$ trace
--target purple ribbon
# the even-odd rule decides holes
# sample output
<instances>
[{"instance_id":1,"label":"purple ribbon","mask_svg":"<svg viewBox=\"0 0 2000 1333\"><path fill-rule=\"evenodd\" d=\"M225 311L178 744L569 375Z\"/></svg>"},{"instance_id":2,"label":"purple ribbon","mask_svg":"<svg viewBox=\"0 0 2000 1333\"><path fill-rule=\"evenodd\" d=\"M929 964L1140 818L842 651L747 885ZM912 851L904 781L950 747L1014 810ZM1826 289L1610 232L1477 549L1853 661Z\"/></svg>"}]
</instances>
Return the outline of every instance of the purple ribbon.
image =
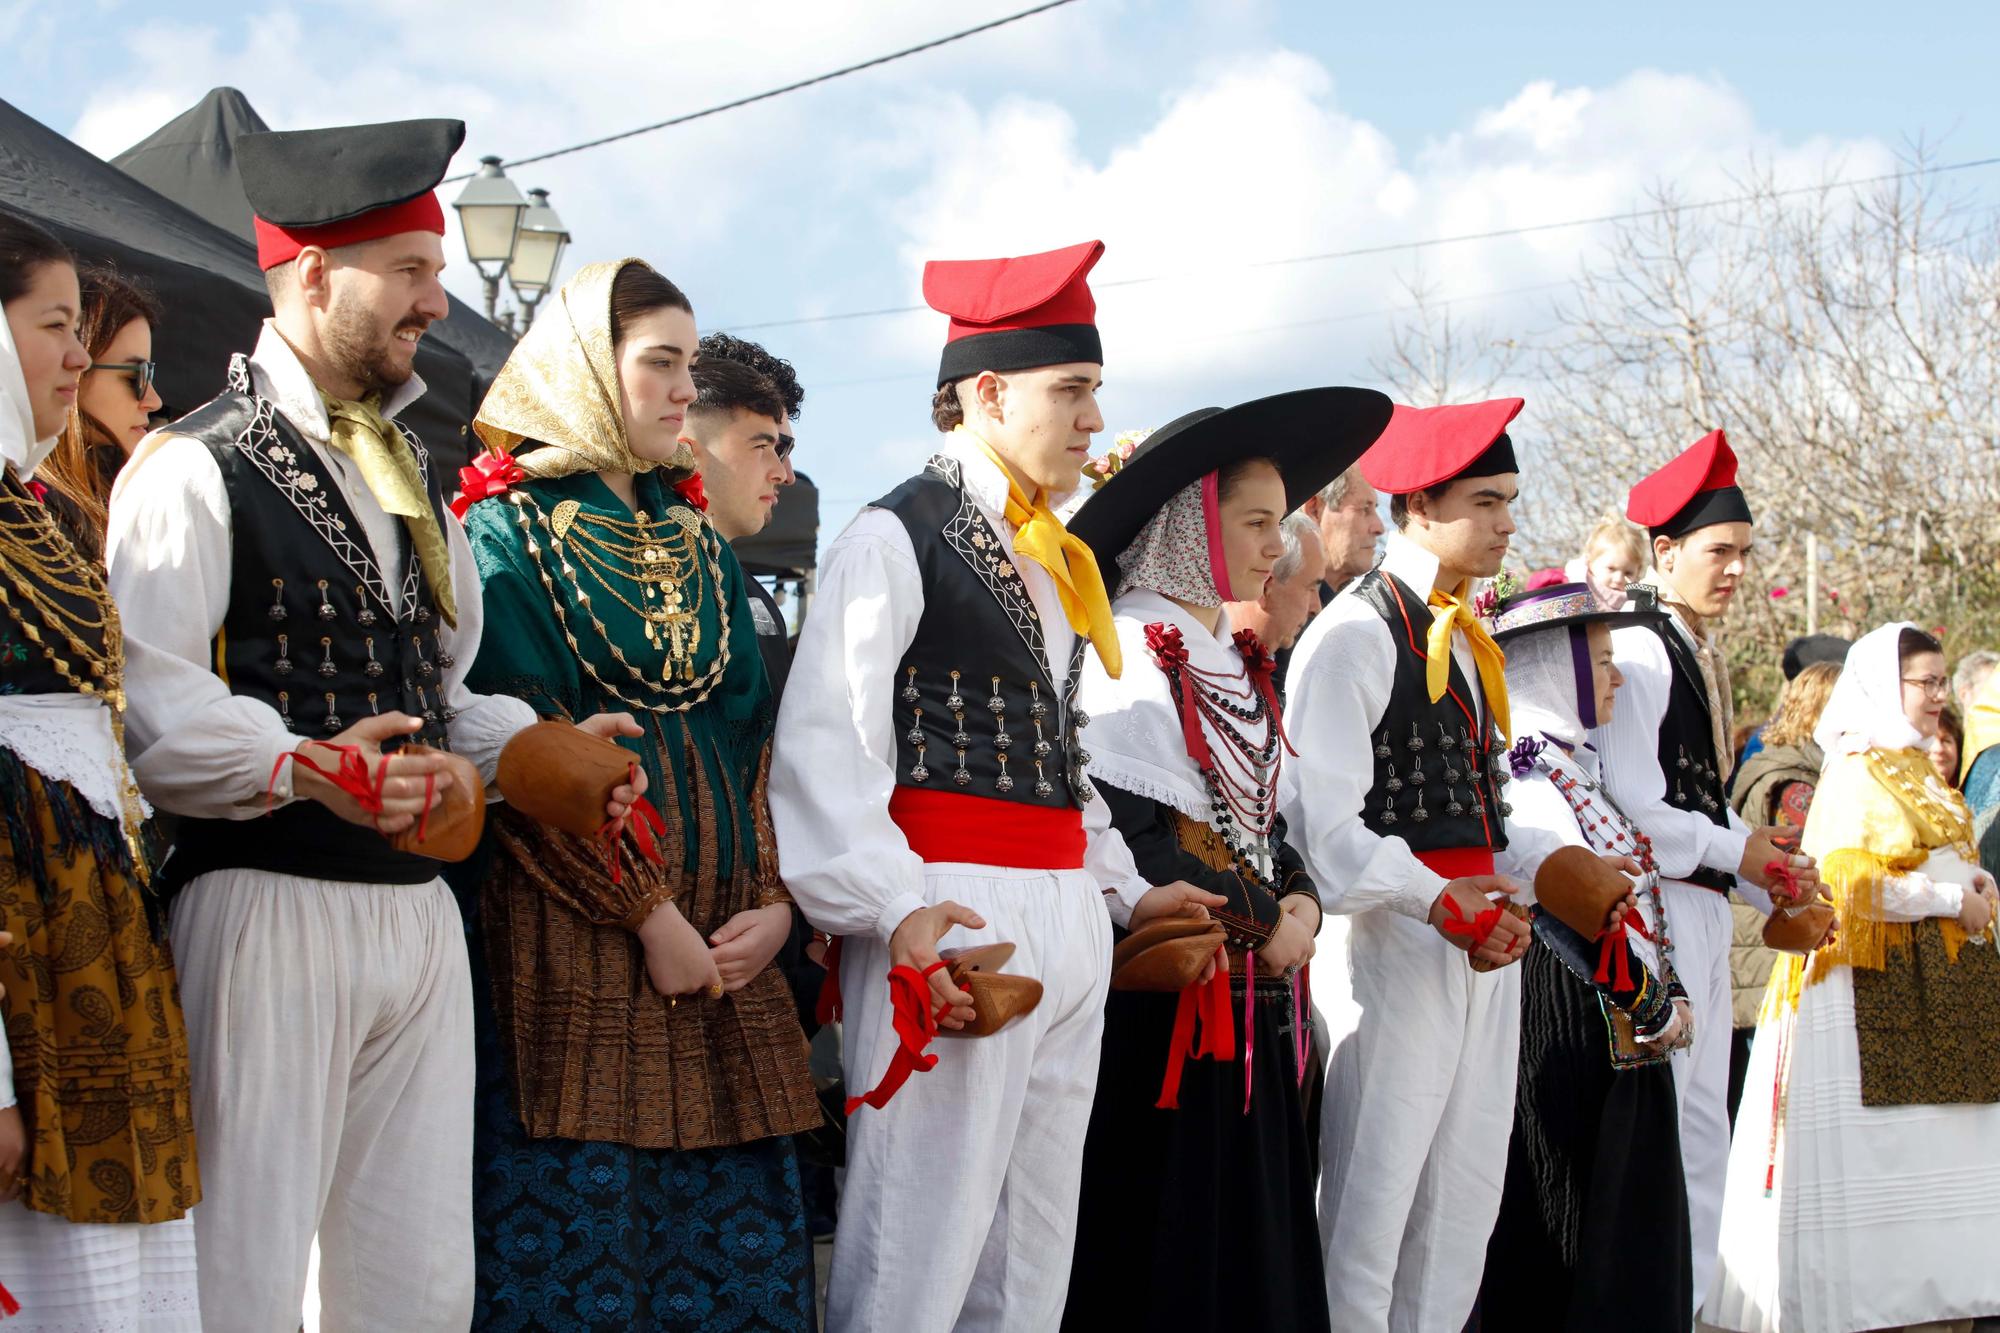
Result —
<instances>
[{"instance_id":1,"label":"purple ribbon","mask_svg":"<svg viewBox=\"0 0 2000 1333\"><path fill-rule=\"evenodd\" d=\"M1531 737L1523 736L1508 753L1508 760L1513 777L1518 779L1524 777L1533 769L1536 759L1546 747L1547 742Z\"/></svg>"}]
</instances>

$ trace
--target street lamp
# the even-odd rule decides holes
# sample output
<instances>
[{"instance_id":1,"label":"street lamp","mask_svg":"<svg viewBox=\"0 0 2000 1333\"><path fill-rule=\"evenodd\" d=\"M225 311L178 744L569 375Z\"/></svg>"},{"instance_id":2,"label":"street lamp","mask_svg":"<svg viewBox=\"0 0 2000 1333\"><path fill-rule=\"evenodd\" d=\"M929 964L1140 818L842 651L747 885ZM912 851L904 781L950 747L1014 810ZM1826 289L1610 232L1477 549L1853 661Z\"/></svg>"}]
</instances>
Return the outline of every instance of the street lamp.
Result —
<instances>
[{"instance_id":1,"label":"street lamp","mask_svg":"<svg viewBox=\"0 0 2000 1333\"><path fill-rule=\"evenodd\" d=\"M459 216L468 256L484 282L485 313L489 320L495 317L501 277L513 259L528 201L505 174L498 156L482 157L480 170L461 191L453 205Z\"/></svg>"},{"instance_id":2,"label":"street lamp","mask_svg":"<svg viewBox=\"0 0 2000 1333\"><path fill-rule=\"evenodd\" d=\"M548 203L548 190L532 188L528 193L531 203L523 217L507 273L514 295L523 308L522 329L532 322L536 305L546 294L559 272L562 256L571 238L559 216Z\"/></svg>"}]
</instances>

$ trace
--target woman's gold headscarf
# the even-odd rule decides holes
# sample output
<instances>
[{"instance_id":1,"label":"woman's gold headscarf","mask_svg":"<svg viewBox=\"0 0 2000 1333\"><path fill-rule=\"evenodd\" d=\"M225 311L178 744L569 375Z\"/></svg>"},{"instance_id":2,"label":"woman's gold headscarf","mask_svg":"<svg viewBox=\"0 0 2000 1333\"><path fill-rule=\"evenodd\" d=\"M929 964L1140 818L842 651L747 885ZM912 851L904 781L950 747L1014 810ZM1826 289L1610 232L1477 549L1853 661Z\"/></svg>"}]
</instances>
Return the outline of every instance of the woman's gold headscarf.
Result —
<instances>
[{"instance_id":1,"label":"woman's gold headscarf","mask_svg":"<svg viewBox=\"0 0 2000 1333\"><path fill-rule=\"evenodd\" d=\"M516 460L530 477L544 479L598 471L643 473L664 464L635 456L630 450L622 411L611 318L612 291L617 276L627 265L645 265L643 260L628 258L585 266L560 288L554 305L530 326L494 380L475 417L474 426L481 440L496 453L511 454L525 441L539 445ZM693 467L692 451L684 444L666 466L687 471Z\"/></svg>"}]
</instances>

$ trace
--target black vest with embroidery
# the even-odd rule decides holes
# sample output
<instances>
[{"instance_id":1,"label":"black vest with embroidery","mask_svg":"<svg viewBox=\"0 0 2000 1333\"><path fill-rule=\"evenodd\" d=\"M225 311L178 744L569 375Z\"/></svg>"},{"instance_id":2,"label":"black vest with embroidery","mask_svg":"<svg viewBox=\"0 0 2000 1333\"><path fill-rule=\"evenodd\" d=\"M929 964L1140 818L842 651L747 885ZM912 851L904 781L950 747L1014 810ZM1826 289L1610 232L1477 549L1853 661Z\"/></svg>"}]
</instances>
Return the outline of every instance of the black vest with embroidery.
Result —
<instances>
[{"instance_id":1,"label":"black vest with embroidery","mask_svg":"<svg viewBox=\"0 0 2000 1333\"><path fill-rule=\"evenodd\" d=\"M899 785L924 786L1047 807L1081 806L1095 795L1084 775L1088 760L1079 739L1088 717L1073 704L1088 639L1078 635L1069 664L1066 691L1057 691L1050 678L1040 616L992 525L963 491L960 463L942 454L875 505L896 514L908 532L922 577L924 608L915 637L887 688L893 690L897 741L896 778Z\"/></svg>"},{"instance_id":2,"label":"black vest with embroidery","mask_svg":"<svg viewBox=\"0 0 2000 1333\"><path fill-rule=\"evenodd\" d=\"M1453 659L1446 693L1434 703L1429 699L1425 643L1431 617L1424 597L1379 567L1358 579L1351 591L1381 616L1395 644L1395 665L1388 704L1373 738L1373 781L1363 803L1362 824L1379 835L1401 837L1415 852L1473 848L1505 849L1504 815L1511 812L1498 790L1508 778L1503 742L1490 718L1482 722L1474 703L1477 697Z\"/></svg>"},{"instance_id":3,"label":"black vest with embroidery","mask_svg":"<svg viewBox=\"0 0 2000 1333\"><path fill-rule=\"evenodd\" d=\"M233 692L268 703L302 739L328 739L369 714L399 711L424 721L414 740L444 749L451 712L442 699L442 682L451 660L438 643L441 618L409 538L399 530L405 576L399 592L388 588L362 525L319 456L270 400L255 397L241 356L231 364L228 390L174 425L174 431L205 443L221 470L229 503L232 541L230 597L211 663ZM440 862L399 852L374 830L342 820L316 801L300 800L252 820L182 819L166 871L175 885L212 870L245 868L319 879L381 884L420 883L437 877ZM416 457L430 503L443 520L444 503L423 444L398 426Z\"/></svg>"},{"instance_id":4,"label":"black vest with embroidery","mask_svg":"<svg viewBox=\"0 0 2000 1333\"><path fill-rule=\"evenodd\" d=\"M1665 779L1667 804L1702 816L1719 827L1728 827L1727 791L1719 770L1706 685L1695 652L1674 626L1662 620L1648 625L1663 641L1672 671L1667 706L1658 734L1658 759ZM1734 887L1733 875L1704 866L1684 877L1684 881L1725 893ZM1672 612L1660 604L1652 589L1640 585L1629 592L1637 609Z\"/></svg>"}]
</instances>

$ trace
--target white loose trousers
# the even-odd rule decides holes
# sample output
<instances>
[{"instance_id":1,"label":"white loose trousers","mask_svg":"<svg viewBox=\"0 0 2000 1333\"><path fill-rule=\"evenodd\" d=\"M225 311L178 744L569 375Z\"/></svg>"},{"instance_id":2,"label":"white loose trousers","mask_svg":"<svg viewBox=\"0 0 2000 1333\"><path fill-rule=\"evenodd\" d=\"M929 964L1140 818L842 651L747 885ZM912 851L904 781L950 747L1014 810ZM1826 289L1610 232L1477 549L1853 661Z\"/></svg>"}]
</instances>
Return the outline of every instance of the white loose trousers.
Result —
<instances>
[{"instance_id":1,"label":"white loose trousers","mask_svg":"<svg viewBox=\"0 0 2000 1333\"><path fill-rule=\"evenodd\" d=\"M981 932L953 928L940 947L1011 941L1018 949L1002 971L1038 978L1046 989L1038 1008L996 1034L975 1039L940 1036L931 1043L937 1067L913 1074L884 1109L861 1106L848 1119L846 1173L828 1297L828 1333L994 1331L1043 1332L1057 1327L1065 1303L1074 1245L1083 1148L1096 1084L1111 956L1111 925L1097 882L1088 872L1020 870L961 864L931 864L922 875L927 905L947 900L972 908L988 923ZM840 982L844 1006L844 1073L849 1096L875 1088L899 1044L891 1024L888 947L872 934L843 939Z\"/></svg>"},{"instance_id":2,"label":"white loose trousers","mask_svg":"<svg viewBox=\"0 0 2000 1333\"><path fill-rule=\"evenodd\" d=\"M1728 1088L1733 1019L1729 963L1734 923L1728 897L1718 891L1667 879L1660 885L1678 976L1687 993L1695 1026L1693 1043L1671 1055L1679 1107L1680 1133L1690 1221L1694 1296L1698 1309L1716 1267L1731 1137L1728 1109Z\"/></svg>"},{"instance_id":3,"label":"white loose trousers","mask_svg":"<svg viewBox=\"0 0 2000 1333\"><path fill-rule=\"evenodd\" d=\"M195 1121L205 1199L193 1213L198 1244L202 1321L209 1333L289 1333L299 1327L311 1242L320 1238L321 1329L460 1333L472 1314L471 1154L474 1075L469 970L460 913L445 883L361 885L226 869L195 878L175 901L171 929L191 1050Z\"/></svg>"},{"instance_id":4,"label":"white loose trousers","mask_svg":"<svg viewBox=\"0 0 2000 1333\"><path fill-rule=\"evenodd\" d=\"M1513 1119L1520 1025L1519 965L1480 974L1428 925L1391 910L1371 909L1346 918L1345 949L1326 937L1312 971L1334 1042L1322 1108L1320 1220L1332 1327L1340 1333L1460 1333L1473 1309L1503 1188Z\"/></svg>"}]
</instances>

